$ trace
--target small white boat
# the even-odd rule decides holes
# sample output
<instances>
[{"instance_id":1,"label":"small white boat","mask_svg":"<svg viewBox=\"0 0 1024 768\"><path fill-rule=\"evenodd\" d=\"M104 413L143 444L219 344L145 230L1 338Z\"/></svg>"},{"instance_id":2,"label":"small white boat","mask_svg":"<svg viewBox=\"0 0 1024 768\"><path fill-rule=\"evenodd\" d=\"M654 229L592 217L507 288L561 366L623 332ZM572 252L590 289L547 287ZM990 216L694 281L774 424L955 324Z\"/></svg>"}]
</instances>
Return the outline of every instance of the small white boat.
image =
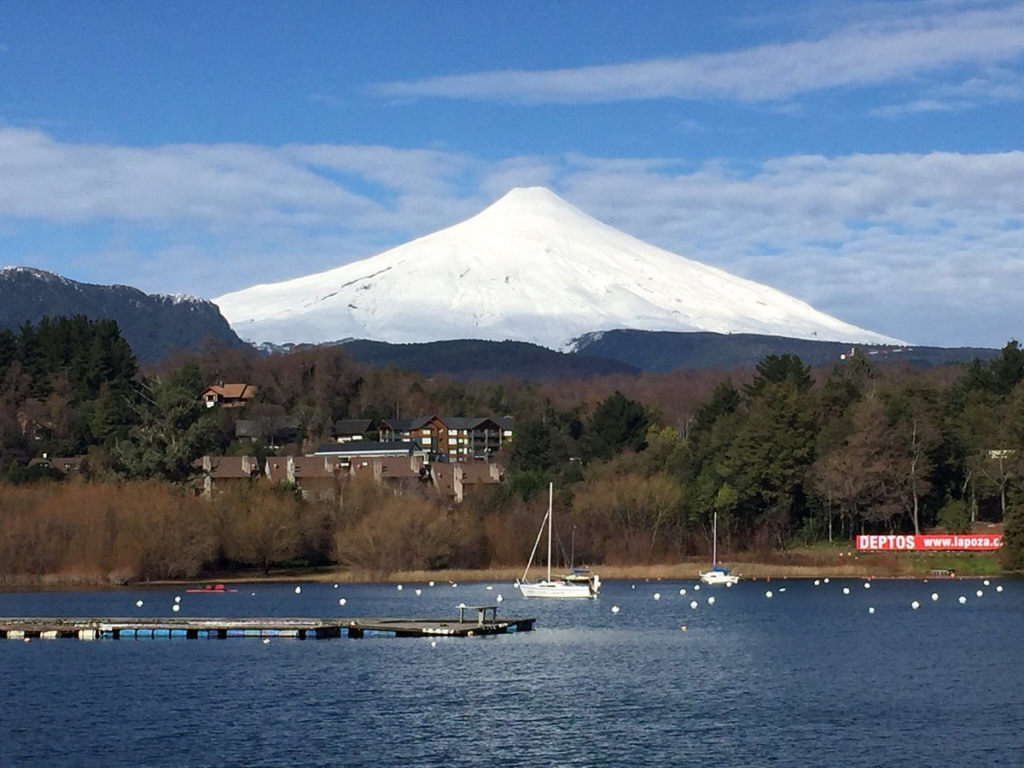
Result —
<instances>
[{"instance_id":1,"label":"small white boat","mask_svg":"<svg viewBox=\"0 0 1024 768\"><path fill-rule=\"evenodd\" d=\"M732 574L728 568L719 567L715 567L708 571L700 574L700 581L707 585L736 585L739 581L739 577Z\"/></svg>"},{"instance_id":2,"label":"small white boat","mask_svg":"<svg viewBox=\"0 0 1024 768\"><path fill-rule=\"evenodd\" d=\"M549 505L523 577L517 585L521 595L526 598L566 598L589 599L598 597L600 588L600 577L584 569L574 570L571 574L553 578L551 568L552 538L553 483L549 487ZM546 524L548 542L547 557L547 578L538 582L528 582L527 577Z\"/></svg>"},{"instance_id":3,"label":"small white boat","mask_svg":"<svg viewBox=\"0 0 1024 768\"><path fill-rule=\"evenodd\" d=\"M739 577L730 573L730 569L717 565L717 510L713 519L713 544L712 567L709 571L700 573L700 581L707 585L736 585L739 581Z\"/></svg>"}]
</instances>

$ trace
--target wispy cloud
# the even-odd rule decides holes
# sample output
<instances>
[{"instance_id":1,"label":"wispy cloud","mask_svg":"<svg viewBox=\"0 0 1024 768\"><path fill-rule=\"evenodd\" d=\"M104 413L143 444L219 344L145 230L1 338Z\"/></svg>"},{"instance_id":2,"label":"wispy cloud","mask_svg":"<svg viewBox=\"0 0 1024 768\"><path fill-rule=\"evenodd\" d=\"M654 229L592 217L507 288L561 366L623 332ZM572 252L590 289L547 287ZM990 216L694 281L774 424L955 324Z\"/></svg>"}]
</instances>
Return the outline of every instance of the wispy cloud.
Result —
<instances>
[{"instance_id":1,"label":"wispy cloud","mask_svg":"<svg viewBox=\"0 0 1024 768\"><path fill-rule=\"evenodd\" d=\"M376 146L193 144L145 148L61 142L40 131L0 128L0 243L7 258L97 282L123 282L148 290L213 296L253 284L291 278L332 268L461 220L515 186L545 184L594 217L672 251L779 288L858 325L917 342L996 345L1021 332L1024 321L1024 151L990 154L927 153L838 156L796 155L745 165L719 161L696 166L677 158L597 158L580 155L530 155L491 160L463 153ZM88 233L89 246L68 250L77 233Z\"/></svg>"},{"instance_id":2,"label":"wispy cloud","mask_svg":"<svg viewBox=\"0 0 1024 768\"><path fill-rule=\"evenodd\" d=\"M396 227L419 218L401 205L406 190L438 194L447 177L459 175L460 156L424 150L400 150L386 147L297 145L271 147L248 144L175 144L149 148L59 142L39 130L7 128L0 131L0 216L43 219L65 223L116 220L161 225L187 221L219 229L258 226L342 226L357 229ZM396 198L391 208L377 201L382 195Z\"/></svg>"},{"instance_id":3,"label":"wispy cloud","mask_svg":"<svg viewBox=\"0 0 1024 768\"><path fill-rule=\"evenodd\" d=\"M899 117L908 114L943 111L960 111L986 105L1024 101L1024 74L1001 67L988 67L970 77L959 82L935 85L924 89L920 97L901 103L886 105L871 110L872 115L884 117Z\"/></svg>"},{"instance_id":4,"label":"wispy cloud","mask_svg":"<svg viewBox=\"0 0 1024 768\"><path fill-rule=\"evenodd\" d=\"M1016 60L1024 53L1024 5L966 10L957 5L930 4L931 13L859 23L816 39L764 45L739 51L568 69L492 71L377 84L374 91L385 97L430 97L534 104L541 103L573 104L656 99L718 100L725 99L751 103L775 101L826 88L870 86L913 78L964 65L989 65Z\"/></svg>"}]
</instances>

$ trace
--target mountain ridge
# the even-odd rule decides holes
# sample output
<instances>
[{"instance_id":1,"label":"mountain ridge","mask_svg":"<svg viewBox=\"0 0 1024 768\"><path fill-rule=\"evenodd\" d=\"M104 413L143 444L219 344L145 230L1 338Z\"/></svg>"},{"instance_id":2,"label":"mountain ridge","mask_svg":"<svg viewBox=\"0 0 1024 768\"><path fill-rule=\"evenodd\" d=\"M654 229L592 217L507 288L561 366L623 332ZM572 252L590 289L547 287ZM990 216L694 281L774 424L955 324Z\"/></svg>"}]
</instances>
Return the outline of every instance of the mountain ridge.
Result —
<instances>
[{"instance_id":1,"label":"mountain ridge","mask_svg":"<svg viewBox=\"0 0 1024 768\"><path fill-rule=\"evenodd\" d=\"M27 267L15 266L0 268L0 328L15 330L26 322L36 325L45 316L53 317L83 315L92 320L111 319L116 321L123 336L141 363L155 363L180 350L197 350L207 339L238 349L251 348L234 333L216 305L207 300L181 294L147 294L136 288L124 285L105 286L79 282L48 271Z\"/></svg>"}]
</instances>

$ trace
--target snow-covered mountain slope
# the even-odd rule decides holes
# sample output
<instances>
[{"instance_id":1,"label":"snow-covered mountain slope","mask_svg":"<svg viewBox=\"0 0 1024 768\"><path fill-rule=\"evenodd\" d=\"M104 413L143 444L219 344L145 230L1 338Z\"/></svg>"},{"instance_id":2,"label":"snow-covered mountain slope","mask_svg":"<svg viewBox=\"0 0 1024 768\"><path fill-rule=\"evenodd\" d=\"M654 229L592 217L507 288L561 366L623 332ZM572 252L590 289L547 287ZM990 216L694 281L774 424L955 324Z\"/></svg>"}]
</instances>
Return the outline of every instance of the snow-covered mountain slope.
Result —
<instances>
[{"instance_id":1,"label":"snow-covered mountain slope","mask_svg":"<svg viewBox=\"0 0 1024 768\"><path fill-rule=\"evenodd\" d=\"M238 335L253 342L325 342L349 337L402 343L457 339L521 340L563 350L582 334L617 329L764 334L796 338L887 344L897 340L850 325L782 292L660 249L593 219L544 188L518 188L468 220L366 259L325 272L275 284L259 285L213 299Z\"/></svg>"}]
</instances>

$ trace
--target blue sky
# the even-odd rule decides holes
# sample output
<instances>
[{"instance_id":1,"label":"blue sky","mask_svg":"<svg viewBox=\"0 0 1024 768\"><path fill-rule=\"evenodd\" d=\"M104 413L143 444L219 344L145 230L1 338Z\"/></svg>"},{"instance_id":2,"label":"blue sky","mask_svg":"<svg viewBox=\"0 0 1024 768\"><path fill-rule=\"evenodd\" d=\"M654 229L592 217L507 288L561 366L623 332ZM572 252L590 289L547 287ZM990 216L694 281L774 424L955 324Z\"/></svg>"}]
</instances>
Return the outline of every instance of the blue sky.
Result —
<instances>
[{"instance_id":1,"label":"blue sky","mask_svg":"<svg viewBox=\"0 0 1024 768\"><path fill-rule=\"evenodd\" d=\"M87 282L130 284L149 291L208 296L336 267L466 218L514 186L545 185L593 216L659 246L781 289L849 322L918 344L998 346L1021 335L1024 298L1024 3L956 0L886 0L882 2L486 2L65 2L0 0L0 265L32 265Z\"/></svg>"}]
</instances>

